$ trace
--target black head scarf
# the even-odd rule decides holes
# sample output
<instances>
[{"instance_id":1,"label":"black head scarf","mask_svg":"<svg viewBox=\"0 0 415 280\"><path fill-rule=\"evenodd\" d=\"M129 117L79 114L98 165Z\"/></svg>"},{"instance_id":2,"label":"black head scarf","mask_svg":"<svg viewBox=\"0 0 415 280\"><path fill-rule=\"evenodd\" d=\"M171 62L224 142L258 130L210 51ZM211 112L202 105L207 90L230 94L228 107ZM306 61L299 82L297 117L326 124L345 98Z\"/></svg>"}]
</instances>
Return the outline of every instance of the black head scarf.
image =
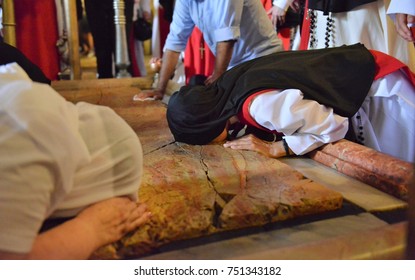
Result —
<instances>
[{"instance_id":1,"label":"black head scarf","mask_svg":"<svg viewBox=\"0 0 415 280\"><path fill-rule=\"evenodd\" d=\"M48 78L46 76L39 67L32 62L18 49L4 42L0 42L0 65L8 64L9 63L16 62L21 67L22 67L31 79L36 82L48 84L51 84L51 80Z\"/></svg>"},{"instance_id":2,"label":"black head scarf","mask_svg":"<svg viewBox=\"0 0 415 280\"><path fill-rule=\"evenodd\" d=\"M215 87L197 86L185 86L180 89L180 91L172 95L169 101L167 112L167 118L170 129L174 136L176 141L192 144L203 145L209 143L221 133L224 129L228 118L222 113L227 100L226 96L219 93Z\"/></svg>"},{"instance_id":3,"label":"black head scarf","mask_svg":"<svg viewBox=\"0 0 415 280\"><path fill-rule=\"evenodd\" d=\"M169 127L176 141L192 144L201 145L208 144L223 131L229 118L236 115L239 111L247 97L256 92L263 89L298 89L302 91L305 99L314 100L333 109L335 113L345 117L352 117L361 106L371 86L375 73L375 65L373 55L361 44L327 49L281 52L254 59L243 63L226 72L211 86L184 86L170 98L167 110L167 119Z\"/></svg>"}]
</instances>

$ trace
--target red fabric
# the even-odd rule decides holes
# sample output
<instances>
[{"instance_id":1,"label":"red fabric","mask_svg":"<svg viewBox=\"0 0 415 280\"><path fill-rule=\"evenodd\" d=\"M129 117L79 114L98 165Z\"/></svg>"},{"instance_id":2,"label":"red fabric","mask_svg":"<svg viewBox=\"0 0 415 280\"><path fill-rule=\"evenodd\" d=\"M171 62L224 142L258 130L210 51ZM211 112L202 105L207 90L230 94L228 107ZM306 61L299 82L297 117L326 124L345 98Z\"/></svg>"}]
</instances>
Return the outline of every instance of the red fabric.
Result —
<instances>
[{"instance_id":1,"label":"red fabric","mask_svg":"<svg viewBox=\"0 0 415 280\"><path fill-rule=\"evenodd\" d=\"M130 28L130 35L129 33L127 37L128 39L128 45L130 56L132 61L130 62L131 64L131 68L132 76L135 77L141 77L142 75L138 66L137 62L137 58L135 50L135 43L134 32L133 28Z\"/></svg>"},{"instance_id":2,"label":"red fabric","mask_svg":"<svg viewBox=\"0 0 415 280\"><path fill-rule=\"evenodd\" d=\"M290 50L291 48L291 32L290 28L281 28L281 29L277 31L279 32L277 33L278 37L282 40L284 50Z\"/></svg>"},{"instance_id":3,"label":"red fabric","mask_svg":"<svg viewBox=\"0 0 415 280\"><path fill-rule=\"evenodd\" d=\"M160 50L161 58L163 55L163 50L165 43L167 37L170 30L170 22L165 19L164 18L164 10L162 6L159 6L158 13L159 24L160 44Z\"/></svg>"},{"instance_id":4,"label":"red fabric","mask_svg":"<svg viewBox=\"0 0 415 280\"><path fill-rule=\"evenodd\" d=\"M197 74L209 76L213 73L215 62L215 57L204 40L202 32L196 27L195 27L190 37L185 50L184 63L185 68L186 84L188 84L191 77ZM203 46L204 50L200 50Z\"/></svg>"},{"instance_id":5,"label":"red fabric","mask_svg":"<svg viewBox=\"0 0 415 280\"><path fill-rule=\"evenodd\" d=\"M16 36L16 40L17 48L21 51L34 63L41 69L50 80L57 80L60 69L59 55L56 45L58 38L57 22L55 0L20 0L15 2Z\"/></svg>"},{"instance_id":6,"label":"red fabric","mask_svg":"<svg viewBox=\"0 0 415 280\"><path fill-rule=\"evenodd\" d=\"M374 50L370 50L370 51L373 56L374 57L377 69L376 70L375 80L379 78L381 78L389 74L398 70L403 70L406 74L410 82L415 86L415 75L404 63L393 57L384 53Z\"/></svg>"},{"instance_id":7,"label":"red fabric","mask_svg":"<svg viewBox=\"0 0 415 280\"><path fill-rule=\"evenodd\" d=\"M268 92L272 90L273 89L266 89L259 91L249 96L244 102L241 109L238 114L238 118L241 123L244 124L256 127L257 128L263 129L263 127L258 124L252 117L249 112L249 108L254 98L259 95Z\"/></svg>"},{"instance_id":8,"label":"red fabric","mask_svg":"<svg viewBox=\"0 0 415 280\"><path fill-rule=\"evenodd\" d=\"M270 0L261 0L262 3L266 11L267 11L272 8L272 1Z\"/></svg>"},{"instance_id":9,"label":"red fabric","mask_svg":"<svg viewBox=\"0 0 415 280\"><path fill-rule=\"evenodd\" d=\"M308 15L308 0L306 0L304 10L304 15L303 20L301 33L301 37L299 49L302 50L307 50L308 48L310 32L310 19Z\"/></svg>"},{"instance_id":10,"label":"red fabric","mask_svg":"<svg viewBox=\"0 0 415 280\"><path fill-rule=\"evenodd\" d=\"M246 125L255 127L262 130L270 132L276 134L278 134L283 135L275 130L271 131L260 125L254 120L249 112L249 108L254 98L259 95L274 90L272 89L266 89L259 91L249 96L244 102L242 106L242 108L238 114L238 118L241 123Z\"/></svg>"}]
</instances>

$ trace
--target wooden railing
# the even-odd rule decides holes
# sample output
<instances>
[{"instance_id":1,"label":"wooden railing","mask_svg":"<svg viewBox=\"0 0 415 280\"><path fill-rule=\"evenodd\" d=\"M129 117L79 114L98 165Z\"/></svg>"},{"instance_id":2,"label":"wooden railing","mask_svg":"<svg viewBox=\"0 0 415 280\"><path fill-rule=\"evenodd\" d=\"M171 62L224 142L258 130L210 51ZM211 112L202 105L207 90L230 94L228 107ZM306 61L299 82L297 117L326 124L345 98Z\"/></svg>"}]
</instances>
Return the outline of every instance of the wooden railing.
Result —
<instances>
[{"instance_id":1,"label":"wooden railing","mask_svg":"<svg viewBox=\"0 0 415 280\"><path fill-rule=\"evenodd\" d=\"M3 16L3 29L4 41L9 44L13 46L16 46L16 34L15 36L16 25L14 9L14 0L3 0L2 2Z\"/></svg>"}]
</instances>

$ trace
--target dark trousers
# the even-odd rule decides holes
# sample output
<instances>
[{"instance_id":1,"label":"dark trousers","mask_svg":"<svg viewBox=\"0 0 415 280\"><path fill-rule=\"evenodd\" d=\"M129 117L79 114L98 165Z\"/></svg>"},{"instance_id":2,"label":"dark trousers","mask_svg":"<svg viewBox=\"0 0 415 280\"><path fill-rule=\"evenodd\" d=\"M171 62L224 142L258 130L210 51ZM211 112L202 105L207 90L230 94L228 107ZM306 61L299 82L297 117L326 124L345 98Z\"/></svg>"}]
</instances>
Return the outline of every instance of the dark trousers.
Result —
<instances>
[{"instance_id":1,"label":"dark trousers","mask_svg":"<svg viewBox=\"0 0 415 280\"><path fill-rule=\"evenodd\" d=\"M113 78L113 56L115 59L115 34L114 13L113 0L85 0L85 9L88 21L94 41L95 53L97 61L97 72L99 78ZM129 34L132 22L134 0L125 0L126 33Z\"/></svg>"}]
</instances>

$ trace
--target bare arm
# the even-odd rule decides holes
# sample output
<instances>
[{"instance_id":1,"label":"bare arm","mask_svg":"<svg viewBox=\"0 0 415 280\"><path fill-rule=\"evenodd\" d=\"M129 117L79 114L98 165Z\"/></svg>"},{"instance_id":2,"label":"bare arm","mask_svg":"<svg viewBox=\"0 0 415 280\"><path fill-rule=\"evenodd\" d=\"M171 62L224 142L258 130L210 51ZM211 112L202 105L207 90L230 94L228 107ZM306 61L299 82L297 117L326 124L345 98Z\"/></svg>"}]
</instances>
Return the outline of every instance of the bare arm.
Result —
<instances>
[{"instance_id":1,"label":"bare arm","mask_svg":"<svg viewBox=\"0 0 415 280\"><path fill-rule=\"evenodd\" d=\"M228 141L224 143L224 147L239 150L249 150L258 152L268 157L274 158L278 158L286 156L286 152L283 143L283 141L271 142L264 141L258 138L251 134L247 135L232 141ZM290 155L294 153L290 150L289 150Z\"/></svg>"},{"instance_id":2,"label":"bare arm","mask_svg":"<svg viewBox=\"0 0 415 280\"><path fill-rule=\"evenodd\" d=\"M281 24L285 22L285 17L286 11L277 6L273 6L270 10L267 11L268 15L271 15L271 20L272 24L274 27L278 25L277 24L279 21Z\"/></svg>"},{"instance_id":3,"label":"bare arm","mask_svg":"<svg viewBox=\"0 0 415 280\"><path fill-rule=\"evenodd\" d=\"M52 229L40 234L36 239L30 253L26 254L18 254L3 252L0 251L0 259L86 259L96 250L102 246L118 240L125 234L135 229L147 221L151 215L143 204L139 205L127 198L123 197L116 197L95 204L85 209L76 217Z\"/></svg>"},{"instance_id":4,"label":"bare arm","mask_svg":"<svg viewBox=\"0 0 415 280\"><path fill-rule=\"evenodd\" d=\"M161 67L160 74L157 87L155 90L149 90L143 91L136 96L140 99L143 99L153 97L156 99L162 99L165 93L169 79L171 78L175 71L176 67L180 54L181 53L169 50L166 50L163 56Z\"/></svg>"},{"instance_id":5,"label":"bare arm","mask_svg":"<svg viewBox=\"0 0 415 280\"><path fill-rule=\"evenodd\" d=\"M206 79L205 84L207 85L211 84L221 76L227 69L232 56L234 45L236 41L234 40L230 40L228 41L218 42L216 48L215 68L211 76L210 76Z\"/></svg>"}]
</instances>

